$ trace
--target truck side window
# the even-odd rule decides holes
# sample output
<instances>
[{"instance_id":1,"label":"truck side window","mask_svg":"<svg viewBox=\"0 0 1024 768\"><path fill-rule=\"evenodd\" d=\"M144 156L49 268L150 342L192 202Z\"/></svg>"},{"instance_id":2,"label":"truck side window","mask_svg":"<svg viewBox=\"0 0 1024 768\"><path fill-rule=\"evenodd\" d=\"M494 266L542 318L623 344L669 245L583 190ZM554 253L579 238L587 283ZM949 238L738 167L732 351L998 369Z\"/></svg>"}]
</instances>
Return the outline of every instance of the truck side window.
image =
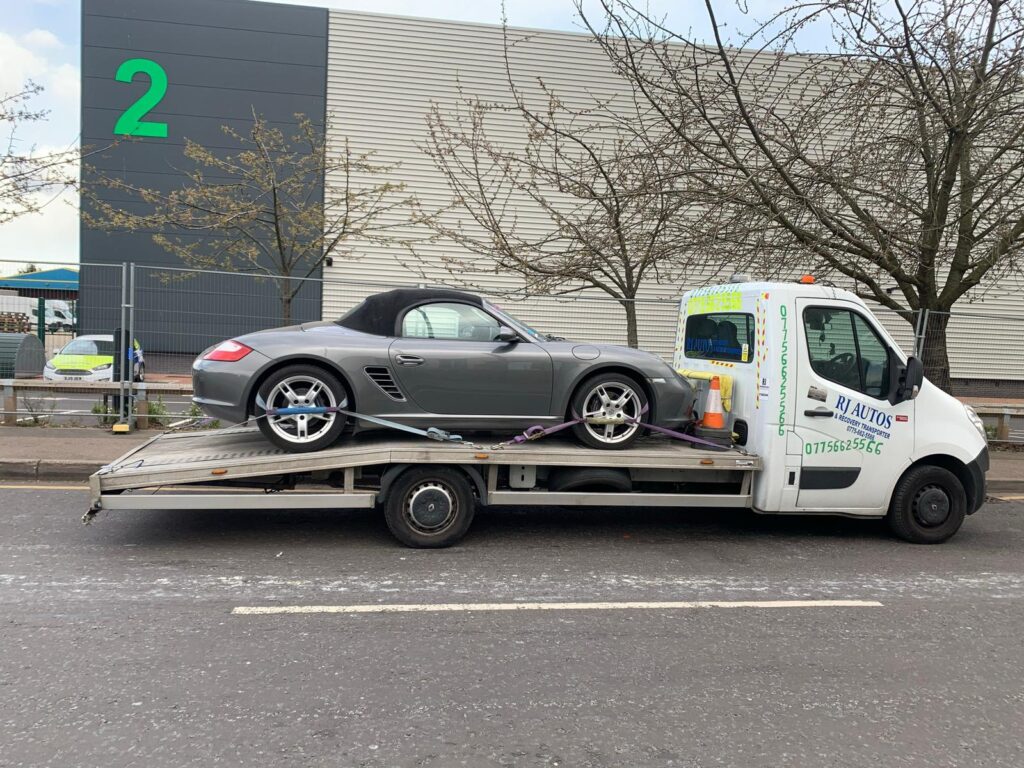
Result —
<instances>
[{"instance_id":1,"label":"truck side window","mask_svg":"<svg viewBox=\"0 0 1024 768\"><path fill-rule=\"evenodd\" d=\"M684 340L684 356L693 359L710 359L734 362L749 362L753 360L754 335L754 315L742 313L711 313L700 315L690 315L686 321Z\"/></svg>"},{"instance_id":2,"label":"truck side window","mask_svg":"<svg viewBox=\"0 0 1024 768\"><path fill-rule=\"evenodd\" d=\"M848 388L880 399L887 395L889 383L889 354L887 346L870 325L858 314L849 310L826 307L812 307L805 309L803 317L811 368L820 376Z\"/></svg>"}]
</instances>

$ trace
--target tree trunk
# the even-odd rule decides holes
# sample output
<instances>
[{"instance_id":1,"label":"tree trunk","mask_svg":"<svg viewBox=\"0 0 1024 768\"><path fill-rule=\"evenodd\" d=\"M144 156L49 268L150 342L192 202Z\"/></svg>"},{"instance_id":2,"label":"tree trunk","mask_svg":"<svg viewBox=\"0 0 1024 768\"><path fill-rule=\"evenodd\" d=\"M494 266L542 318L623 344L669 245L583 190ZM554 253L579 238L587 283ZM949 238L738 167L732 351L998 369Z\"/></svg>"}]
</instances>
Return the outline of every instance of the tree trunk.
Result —
<instances>
[{"instance_id":1,"label":"tree trunk","mask_svg":"<svg viewBox=\"0 0 1024 768\"><path fill-rule=\"evenodd\" d=\"M947 392L951 392L951 381L947 343L947 329L950 317L948 312L929 311L926 330L921 352L921 359L924 369L925 377L934 384Z\"/></svg>"},{"instance_id":2,"label":"tree trunk","mask_svg":"<svg viewBox=\"0 0 1024 768\"><path fill-rule=\"evenodd\" d=\"M292 310L292 296L281 295L282 324L287 326L291 324Z\"/></svg>"},{"instance_id":3,"label":"tree trunk","mask_svg":"<svg viewBox=\"0 0 1024 768\"><path fill-rule=\"evenodd\" d=\"M636 303L634 300L621 300L620 302L624 309L626 317L627 343L629 347L638 348L638 331L637 326Z\"/></svg>"}]
</instances>

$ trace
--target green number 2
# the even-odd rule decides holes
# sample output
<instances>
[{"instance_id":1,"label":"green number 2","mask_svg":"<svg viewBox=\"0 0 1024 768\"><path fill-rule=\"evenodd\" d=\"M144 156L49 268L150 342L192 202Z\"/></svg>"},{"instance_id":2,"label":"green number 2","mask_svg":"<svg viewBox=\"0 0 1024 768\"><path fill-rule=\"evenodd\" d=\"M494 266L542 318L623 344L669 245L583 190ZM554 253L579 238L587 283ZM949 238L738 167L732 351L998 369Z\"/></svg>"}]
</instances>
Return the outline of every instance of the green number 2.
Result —
<instances>
[{"instance_id":1,"label":"green number 2","mask_svg":"<svg viewBox=\"0 0 1024 768\"><path fill-rule=\"evenodd\" d=\"M125 60L119 67L115 76L117 81L130 83L138 72L147 75L150 80L150 85L146 92L121 114L114 127L114 135L122 135L167 138L168 134L167 123L141 120L147 113L158 105L166 93L168 85L168 78L163 68L153 60L141 58Z\"/></svg>"}]
</instances>

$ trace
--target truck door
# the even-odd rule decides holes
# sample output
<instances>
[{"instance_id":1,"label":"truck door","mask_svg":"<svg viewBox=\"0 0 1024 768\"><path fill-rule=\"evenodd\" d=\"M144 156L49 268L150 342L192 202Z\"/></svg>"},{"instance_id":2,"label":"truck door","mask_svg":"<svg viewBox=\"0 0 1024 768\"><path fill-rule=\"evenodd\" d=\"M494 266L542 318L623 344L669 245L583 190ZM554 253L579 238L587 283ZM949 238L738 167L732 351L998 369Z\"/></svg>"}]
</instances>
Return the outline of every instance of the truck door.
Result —
<instances>
[{"instance_id":1,"label":"truck door","mask_svg":"<svg viewBox=\"0 0 1024 768\"><path fill-rule=\"evenodd\" d=\"M913 451L914 400L894 405L889 404L890 373L898 358L885 337L877 331L875 321L856 303L835 300L798 299L797 330L799 342L797 387L795 393L794 432L801 444L801 467L797 505L801 509L847 511L865 513L882 510L886 502L894 469L902 466Z\"/></svg>"}]
</instances>

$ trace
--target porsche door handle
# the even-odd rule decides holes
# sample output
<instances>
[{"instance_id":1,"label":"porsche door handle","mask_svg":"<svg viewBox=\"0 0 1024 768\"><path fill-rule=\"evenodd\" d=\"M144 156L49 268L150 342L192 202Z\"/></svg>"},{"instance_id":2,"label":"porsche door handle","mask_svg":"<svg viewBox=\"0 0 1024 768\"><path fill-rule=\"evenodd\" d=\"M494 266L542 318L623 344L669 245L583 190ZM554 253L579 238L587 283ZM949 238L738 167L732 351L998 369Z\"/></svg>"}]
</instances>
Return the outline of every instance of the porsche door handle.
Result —
<instances>
[{"instance_id":1,"label":"porsche door handle","mask_svg":"<svg viewBox=\"0 0 1024 768\"><path fill-rule=\"evenodd\" d=\"M417 366L425 363L424 359L418 356L405 354L396 354L396 360L399 365L406 366Z\"/></svg>"},{"instance_id":2,"label":"porsche door handle","mask_svg":"<svg viewBox=\"0 0 1024 768\"><path fill-rule=\"evenodd\" d=\"M833 410L823 407L819 407L817 408L804 411L804 415L810 417L833 417Z\"/></svg>"}]
</instances>

